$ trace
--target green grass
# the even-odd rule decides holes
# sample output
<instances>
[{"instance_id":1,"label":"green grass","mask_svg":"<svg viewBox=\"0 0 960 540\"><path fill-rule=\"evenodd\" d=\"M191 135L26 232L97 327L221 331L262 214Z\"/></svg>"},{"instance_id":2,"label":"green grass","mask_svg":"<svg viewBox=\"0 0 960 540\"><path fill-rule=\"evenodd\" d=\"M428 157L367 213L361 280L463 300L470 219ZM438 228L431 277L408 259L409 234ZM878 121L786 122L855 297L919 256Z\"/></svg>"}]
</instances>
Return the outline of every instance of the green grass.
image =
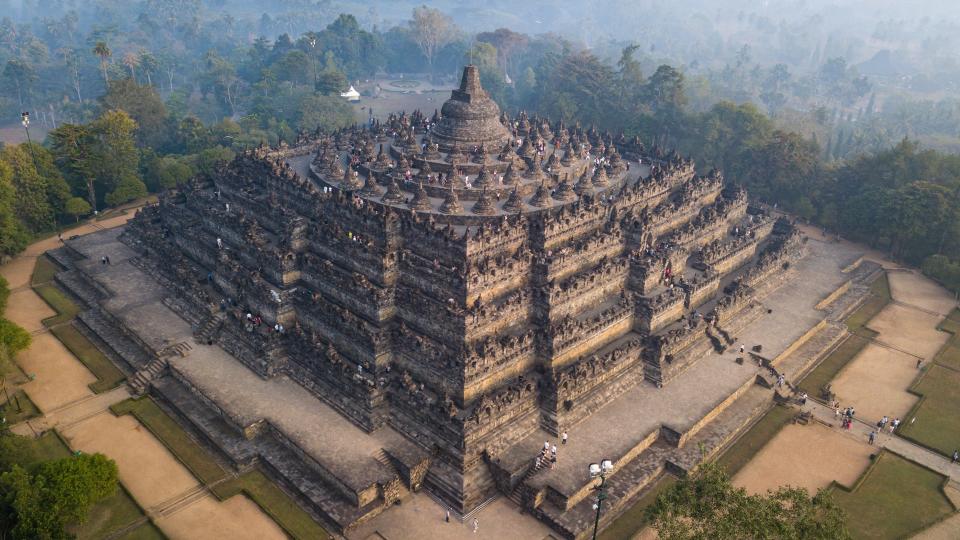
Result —
<instances>
[{"instance_id":1,"label":"green grass","mask_svg":"<svg viewBox=\"0 0 960 540\"><path fill-rule=\"evenodd\" d=\"M125 381L125 375L91 342L72 325L64 324L51 329L51 331L70 351L79 360L97 377L97 381L88 385L94 393L100 393L117 387Z\"/></svg>"},{"instance_id":2,"label":"green grass","mask_svg":"<svg viewBox=\"0 0 960 540\"><path fill-rule=\"evenodd\" d=\"M955 510L941 490L946 477L889 452L882 452L874 463L851 490L836 485L833 491L836 502L848 513L848 529L855 538L876 539L905 537L938 521Z\"/></svg>"},{"instance_id":3,"label":"green grass","mask_svg":"<svg viewBox=\"0 0 960 540\"><path fill-rule=\"evenodd\" d=\"M956 370L960 370L960 336L955 334L947 341L934 358L935 363L952 368Z\"/></svg>"},{"instance_id":4,"label":"green grass","mask_svg":"<svg viewBox=\"0 0 960 540\"><path fill-rule=\"evenodd\" d=\"M119 484L115 494L99 502L90 510L84 523L71 528L71 532L79 539L96 539L103 538L145 517L144 512L123 487Z\"/></svg>"},{"instance_id":5,"label":"green grass","mask_svg":"<svg viewBox=\"0 0 960 540\"><path fill-rule=\"evenodd\" d=\"M64 293L52 284L48 283L39 285L34 287L34 291L52 308L58 313L56 315L43 320L43 324L49 327L55 326L69 321L76 317L80 310L79 306L75 303Z\"/></svg>"},{"instance_id":6,"label":"green grass","mask_svg":"<svg viewBox=\"0 0 960 540\"><path fill-rule=\"evenodd\" d=\"M891 297L888 278L885 272L870 285L871 295L862 305L847 318L845 322L851 332L855 332L861 329L891 301Z\"/></svg>"},{"instance_id":7,"label":"green grass","mask_svg":"<svg viewBox=\"0 0 960 540\"><path fill-rule=\"evenodd\" d=\"M868 337L874 337L876 333L866 328L860 328L857 334L851 334L799 382L799 387L810 395L819 398L821 389L831 382L836 376L870 341Z\"/></svg>"},{"instance_id":8,"label":"green grass","mask_svg":"<svg viewBox=\"0 0 960 540\"><path fill-rule=\"evenodd\" d=\"M58 459L69 456L72 454L69 448L66 444L55 431L51 430L44 433L39 439L33 439L36 462Z\"/></svg>"},{"instance_id":9,"label":"green grass","mask_svg":"<svg viewBox=\"0 0 960 540\"><path fill-rule=\"evenodd\" d=\"M220 465L171 418L157 406L155 402L148 397L137 399L127 399L110 407L115 415L132 414L158 438L202 483L207 484L217 481L225 477L226 473Z\"/></svg>"},{"instance_id":10,"label":"green grass","mask_svg":"<svg viewBox=\"0 0 960 540\"><path fill-rule=\"evenodd\" d=\"M5 419L8 426L39 416L41 414L39 410L23 390L18 390L8 389L6 394L0 394L0 399L5 399L9 394L10 400L3 403L0 407L0 415ZM19 403L20 410L18 411L17 403Z\"/></svg>"},{"instance_id":11,"label":"green grass","mask_svg":"<svg viewBox=\"0 0 960 540\"><path fill-rule=\"evenodd\" d=\"M602 540L628 540L632 538L646 526L647 522L645 514L648 507L653 504L661 493L675 484L677 480L674 476L667 474L660 477L639 500L622 514L600 533L598 537Z\"/></svg>"},{"instance_id":12,"label":"green grass","mask_svg":"<svg viewBox=\"0 0 960 540\"><path fill-rule=\"evenodd\" d=\"M55 275L59 268L52 260L45 255L38 257L31 278L31 284L38 285L48 283L53 280Z\"/></svg>"},{"instance_id":13,"label":"green grass","mask_svg":"<svg viewBox=\"0 0 960 540\"><path fill-rule=\"evenodd\" d=\"M245 494L278 524L288 534L295 539L314 540L322 540L330 538L328 533L317 523L274 483L259 470L255 469L240 476L213 487L212 490L217 497L223 500L241 493Z\"/></svg>"},{"instance_id":14,"label":"green grass","mask_svg":"<svg viewBox=\"0 0 960 540\"><path fill-rule=\"evenodd\" d=\"M122 536L117 540L166 540L167 537L151 522L147 522L133 530Z\"/></svg>"},{"instance_id":15,"label":"green grass","mask_svg":"<svg viewBox=\"0 0 960 540\"><path fill-rule=\"evenodd\" d=\"M783 428L798 412L787 406L776 405L769 410L720 455L717 461L724 469L730 477L734 475L755 456L755 454Z\"/></svg>"},{"instance_id":16,"label":"green grass","mask_svg":"<svg viewBox=\"0 0 960 540\"><path fill-rule=\"evenodd\" d=\"M951 456L954 450L960 449L960 417L957 413L960 409L960 372L933 363L911 388L911 392L923 396L899 429L900 434L940 453L946 456ZM909 422L915 417L915 422Z\"/></svg>"}]
</instances>

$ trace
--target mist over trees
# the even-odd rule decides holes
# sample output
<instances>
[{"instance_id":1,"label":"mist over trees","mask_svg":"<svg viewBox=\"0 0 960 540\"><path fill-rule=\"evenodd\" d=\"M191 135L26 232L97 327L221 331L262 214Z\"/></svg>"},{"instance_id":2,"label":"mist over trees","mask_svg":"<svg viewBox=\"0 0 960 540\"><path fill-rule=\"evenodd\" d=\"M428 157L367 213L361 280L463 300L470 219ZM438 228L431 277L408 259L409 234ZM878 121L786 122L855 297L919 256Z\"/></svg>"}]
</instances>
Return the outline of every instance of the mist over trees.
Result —
<instances>
[{"instance_id":1,"label":"mist over trees","mask_svg":"<svg viewBox=\"0 0 960 540\"><path fill-rule=\"evenodd\" d=\"M960 5L938 1L851 0L840 5L826 0L677 0L489 1L385 2L290 0L263 3L246 0L0 0L0 125L16 125L21 110L32 111L34 125L49 132L43 145L8 147L0 155L0 256L17 252L30 236L206 173L244 147L293 139L299 131L332 130L355 123L354 110L338 96L355 81L409 74L438 82L452 80L465 62L479 65L483 85L506 111L526 110L629 135L693 156L701 169L722 168L728 180L831 230L875 245L960 289L960 247L958 241L960 168L952 154L960 150Z\"/></svg>"}]
</instances>

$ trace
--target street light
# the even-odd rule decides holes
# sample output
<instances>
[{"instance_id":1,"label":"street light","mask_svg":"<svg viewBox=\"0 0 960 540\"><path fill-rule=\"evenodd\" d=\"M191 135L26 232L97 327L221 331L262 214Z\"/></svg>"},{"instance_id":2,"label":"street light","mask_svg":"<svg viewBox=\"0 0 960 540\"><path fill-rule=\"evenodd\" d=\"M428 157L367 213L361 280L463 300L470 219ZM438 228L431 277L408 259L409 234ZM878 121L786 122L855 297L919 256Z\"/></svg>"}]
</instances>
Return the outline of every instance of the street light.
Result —
<instances>
[{"instance_id":1,"label":"street light","mask_svg":"<svg viewBox=\"0 0 960 540\"><path fill-rule=\"evenodd\" d=\"M30 151L35 170L39 176L39 170L29 131L30 119L29 112L25 111L21 113L22 124L25 130L27 136L28 142L28 147Z\"/></svg>"},{"instance_id":2,"label":"street light","mask_svg":"<svg viewBox=\"0 0 960 540\"><path fill-rule=\"evenodd\" d=\"M604 489L606 475L612 473L614 466L612 460L604 459L599 464L595 463L591 463L588 470L591 478L600 477L600 484L593 489L598 490L597 501L594 506L596 511L594 532L593 533L593 540L597 538L599 522L603 500L605 500L606 496Z\"/></svg>"}]
</instances>

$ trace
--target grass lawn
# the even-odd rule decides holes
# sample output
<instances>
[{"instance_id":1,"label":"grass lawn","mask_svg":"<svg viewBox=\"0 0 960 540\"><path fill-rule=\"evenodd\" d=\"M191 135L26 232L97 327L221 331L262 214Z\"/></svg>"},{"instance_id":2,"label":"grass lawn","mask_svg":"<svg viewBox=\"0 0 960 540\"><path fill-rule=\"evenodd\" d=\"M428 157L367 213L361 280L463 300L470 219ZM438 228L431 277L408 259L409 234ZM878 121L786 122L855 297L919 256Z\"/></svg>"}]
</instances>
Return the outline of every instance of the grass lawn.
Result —
<instances>
[{"instance_id":1,"label":"grass lawn","mask_svg":"<svg viewBox=\"0 0 960 540\"><path fill-rule=\"evenodd\" d=\"M54 262L45 255L44 255L37 258L34 270L31 277L31 285L38 285L48 283L53 280L55 275L59 268Z\"/></svg>"},{"instance_id":2,"label":"grass lawn","mask_svg":"<svg viewBox=\"0 0 960 540\"><path fill-rule=\"evenodd\" d=\"M677 479L668 473L659 478L637 502L614 521L599 534L598 538L602 540L628 540L632 538L647 525L645 514L646 510L662 492L676 483Z\"/></svg>"},{"instance_id":3,"label":"grass lawn","mask_svg":"<svg viewBox=\"0 0 960 540\"><path fill-rule=\"evenodd\" d=\"M38 285L34 287L34 291L49 305L59 314L48 318L43 321L44 325L50 327L67 322L76 317L80 310L79 306L73 302L70 298L51 283Z\"/></svg>"},{"instance_id":4,"label":"grass lawn","mask_svg":"<svg viewBox=\"0 0 960 540\"><path fill-rule=\"evenodd\" d=\"M94 393L100 393L117 387L125 381L125 375L92 343L71 324L64 324L51 329L51 332L97 377L97 381L88 385Z\"/></svg>"},{"instance_id":5,"label":"grass lawn","mask_svg":"<svg viewBox=\"0 0 960 540\"><path fill-rule=\"evenodd\" d=\"M935 363L952 368L956 370L960 370L960 336L954 334L938 352L934 359Z\"/></svg>"},{"instance_id":6,"label":"grass lawn","mask_svg":"<svg viewBox=\"0 0 960 540\"><path fill-rule=\"evenodd\" d=\"M888 278L885 272L870 285L871 295L862 305L847 318L845 322L851 332L855 332L861 329L891 301L891 297Z\"/></svg>"},{"instance_id":7,"label":"grass lawn","mask_svg":"<svg viewBox=\"0 0 960 540\"><path fill-rule=\"evenodd\" d=\"M799 387L811 396L819 397L821 389L831 382L836 376L870 341L869 337L875 336L877 332L861 327L857 333L850 335L800 381Z\"/></svg>"},{"instance_id":8,"label":"grass lawn","mask_svg":"<svg viewBox=\"0 0 960 540\"><path fill-rule=\"evenodd\" d=\"M110 407L115 415L132 414L144 425L204 484L208 484L224 478L226 474L222 467L171 418L157 406L152 399L146 397L138 399L127 399Z\"/></svg>"},{"instance_id":9,"label":"grass lawn","mask_svg":"<svg viewBox=\"0 0 960 540\"><path fill-rule=\"evenodd\" d=\"M40 412L24 391L20 390L7 389L8 394L0 394L0 399L5 399L9 393L10 400L3 403L0 407L0 414L5 420L8 425L12 425L34 417L40 416ZM17 404L19 402L19 412Z\"/></svg>"},{"instance_id":10,"label":"grass lawn","mask_svg":"<svg viewBox=\"0 0 960 540\"><path fill-rule=\"evenodd\" d=\"M166 540L167 538L152 522L147 522L142 525L122 536L117 540Z\"/></svg>"},{"instance_id":11,"label":"grass lawn","mask_svg":"<svg viewBox=\"0 0 960 540\"><path fill-rule=\"evenodd\" d=\"M143 511L121 485L118 485L115 494L101 501L90 510L84 523L71 528L71 532L79 539L97 539L107 537L111 533L121 529L145 517Z\"/></svg>"},{"instance_id":12,"label":"grass lawn","mask_svg":"<svg viewBox=\"0 0 960 540\"><path fill-rule=\"evenodd\" d=\"M227 481L211 488L215 495L222 500L240 493L245 494L270 516L288 534L295 539L314 540L322 540L330 538L327 532L293 501L272 481L259 470L255 469L238 477Z\"/></svg>"},{"instance_id":13,"label":"grass lawn","mask_svg":"<svg viewBox=\"0 0 960 540\"><path fill-rule=\"evenodd\" d=\"M932 524L955 510L941 491L945 477L889 452L882 452L875 463L868 470L851 492L841 487L833 489L835 501L847 512L849 529L855 538L885 539L902 538Z\"/></svg>"},{"instance_id":14,"label":"grass lawn","mask_svg":"<svg viewBox=\"0 0 960 540\"><path fill-rule=\"evenodd\" d=\"M34 444L33 448L35 455L35 462L51 460L67 457L71 455L70 449L54 430L47 432L38 439L33 439Z\"/></svg>"},{"instance_id":15,"label":"grass lawn","mask_svg":"<svg viewBox=\"0 0 960 540\"><path fill-rule=\"evenodd\" d=\"M724 468L729 477L733 477L737 472L753 458L755 454L783 428L798 412L788 406L775 405L757 421L720 455L716 462Z\"/></svg>"},{"instance_id":16,"label":"grass lawn","mask_svg":"<svg viewBox=\"0 0 960 540\"><path fill-rule=\"evenodd\" d=\"M910 390L924 397L907 418L916 418L916 422L905 421L899 429L899 434L950 457L954 450L960 449L960 417L957 413L960 408L960 372L933 363Z\"/></svg>"}]
</instances>

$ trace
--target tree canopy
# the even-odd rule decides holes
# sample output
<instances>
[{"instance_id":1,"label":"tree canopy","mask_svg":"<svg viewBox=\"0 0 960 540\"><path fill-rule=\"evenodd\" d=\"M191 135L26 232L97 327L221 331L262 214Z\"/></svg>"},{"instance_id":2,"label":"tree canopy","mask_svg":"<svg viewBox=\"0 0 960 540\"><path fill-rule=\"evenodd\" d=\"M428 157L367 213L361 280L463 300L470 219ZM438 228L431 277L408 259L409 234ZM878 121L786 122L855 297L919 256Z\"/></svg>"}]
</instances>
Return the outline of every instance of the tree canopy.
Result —
<instances>
[{"instance_id":1,"label":"tree canopy","mask_svg":"<svg viewBox=\"0 0 960 540\"><path fill-rule=\"evenodd\" d=\"M833 501L829 493L822 490L811 498L803 488L783 487L765 494L750 495L742 488L734 487L721 467L713 462L705 462L695 471L660 494L652 506L647 509L648 518L662 540L726 539L829 540L841 540L851 538L846 528L844 513Z\"/></svg>"}]
</instances>

